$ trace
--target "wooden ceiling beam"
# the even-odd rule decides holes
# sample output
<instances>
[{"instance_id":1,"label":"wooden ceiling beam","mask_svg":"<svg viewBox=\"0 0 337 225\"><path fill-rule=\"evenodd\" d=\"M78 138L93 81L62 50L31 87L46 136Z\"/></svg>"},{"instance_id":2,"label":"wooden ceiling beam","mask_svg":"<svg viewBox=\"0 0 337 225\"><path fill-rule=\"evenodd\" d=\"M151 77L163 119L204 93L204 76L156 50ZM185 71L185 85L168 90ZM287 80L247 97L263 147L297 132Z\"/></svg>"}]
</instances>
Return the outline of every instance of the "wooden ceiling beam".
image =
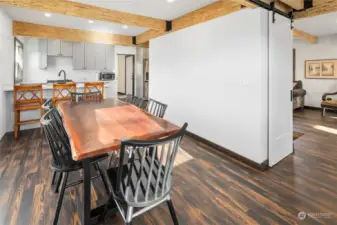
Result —
<instances>
[{"instance_id":1,"label":"wooden ceiling beam","mask_svg":"<svg viewBox=\"0 0 337 225\"><path fill-rule=\"evenodd\" d=\"M304 0L280 0L284 3L294 9L299 10L304 9Z\"/></svg>"},{"instance_id":2,"label":"wooden ceiling beam","mask_svg":"<svg viewBox=\"0 0 337 225\"><path fill-rule=\"evenodd\" d=\"M318 42L318 37L310 34L303 31L298 30L294 28L293 27L292 32L293 37L297 38L301 40L303 40L313 44L317 44Z\"/></svg>"},{"instance_id":3,"label":"wooden ceiling beam","mask_svg":"<svg viewBox=\"0 0 337 225\"><path fill-rule=\"evenodd\" d=\"M94 20L98 20L108 22L130 25L131 26L146 27L155 30L166 31L166 21L149 17L122 12L108 9L86 4L65 0L0 0L0 6L3 5L15 7L25 8L47 12L66 15L71 16Z\"/></svg>"},{"instance_id":4,"label":"wooden ceiling beam","mask_svg":"<svg viewBox=\"0 0 337 225\"><path fill-rule=\"evenodd\" d=\"M237 3L248 8L257 8L258 6L248 0L232 0L232 1Z\"/></svg>"},{"instance_id":5,"label":"wooden ceiling beam","mask_svg":"<svg viewBox=\"0 0 337 225\"><path fill-rule=\"evenodd\" d=\"M240 10L241 9L241 5L237 3L230 0L222 0L211 4L180 17L172 21L172 28L171 32L179 30L214 19ZM152 30L149 30L137 36L136 41L137 39L137 45L148 41L152 39L163 35L169 32L164 32Z\"/></svg>"},{"instance_id":6,"label":"wooden ceiling beam","mask_svg":"<svg viewBox=\"0 0 337 225\"><path fill-rule=\"evenodd\" d=\"M106 44L117 45L134 46L132 42L132 37L130 36L112 34L108 33L89 31L59 27L35 24L16 21L13 21L13 36L27 36L39 38L54 39L66 40L70 41L79 42L89 42Z\"/></svg>"},{"instance_id":7,"label":"wooden ceiling beam","mask_svg":"<svg viewBox=\"0 0 337 225\"><path fill-rule=\"evenodd\" d=\"M337 1L335 0L313 0L313 7L301 12L296 12L294 13L294 17L295 19L299 19L311 17L329 13L336 12L337 10Z\"/></svg>"}]
</instances>

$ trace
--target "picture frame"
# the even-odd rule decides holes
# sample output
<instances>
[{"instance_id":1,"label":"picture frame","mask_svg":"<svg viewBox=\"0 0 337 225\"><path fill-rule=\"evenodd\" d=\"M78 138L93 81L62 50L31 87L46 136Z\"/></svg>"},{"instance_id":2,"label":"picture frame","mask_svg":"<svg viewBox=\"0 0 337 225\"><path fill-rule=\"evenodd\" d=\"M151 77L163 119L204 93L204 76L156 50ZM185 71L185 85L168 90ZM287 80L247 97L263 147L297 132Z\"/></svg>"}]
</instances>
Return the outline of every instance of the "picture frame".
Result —
<instances>
[{"instance_id":1,"label":"picture frame","mask_svg":"<svg viewBox=\"0 0 337 225\"><path fill-rule=\"evenodd\" d=\"M337 79L337 70L336 72L337 66L337 60L306 60L305 63L305 78L314 79Z\"/></svg>"}]
</instances>

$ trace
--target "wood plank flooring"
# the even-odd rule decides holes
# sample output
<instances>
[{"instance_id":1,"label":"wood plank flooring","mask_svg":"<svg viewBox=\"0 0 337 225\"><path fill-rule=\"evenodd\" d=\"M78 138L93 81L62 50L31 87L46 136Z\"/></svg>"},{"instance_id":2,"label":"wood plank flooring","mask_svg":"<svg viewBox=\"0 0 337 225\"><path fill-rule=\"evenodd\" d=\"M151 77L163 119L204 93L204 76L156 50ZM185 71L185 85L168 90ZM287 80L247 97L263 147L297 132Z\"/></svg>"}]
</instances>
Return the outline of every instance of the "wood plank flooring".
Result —
<instances>
[{"instance_id":1,"label":"wood plank flooring","mask_svg":"<svg viewBox=\"0 0 337 225\"><path fill-rule=\"evenodd\" d=\"M189 224L193 225L204 224L304 224L337 224L337 114L326 114L331 117L321 118L319 111L306 110L294 113L294 130L305 134L295 141L295 153L282 161L274 167L265 172L261 172L230 158L221 158L209 152L211 148L189 137L185 137L182 143L182 148L195 158L174 168L174 182L173 201L181 225ZM57 194L52 193L50 185L52 174L49 168L51 157L46 140L38 129L21 132L20 140L13 140L12 135L7 135L0 141L0 224L7 225L45 225L52 224L57 200ZM80 185L66 190L59 223L63 225L81 225L82 212L76 208L81 208L83 187ZM164 204L135 219L133 224L140 225L156 225L173 224L166 204ZM92 196L92 206L105 203L106 196L101 179L93 181ZM123 224L122 218L118 215L109 217L104 224ZM302 221L297 216L300 210L312 214ZM75 173L71 175L71 180L76 180L81 174ZM326 213L318 217L313 213Z\"/></svg>"}]
</instances>

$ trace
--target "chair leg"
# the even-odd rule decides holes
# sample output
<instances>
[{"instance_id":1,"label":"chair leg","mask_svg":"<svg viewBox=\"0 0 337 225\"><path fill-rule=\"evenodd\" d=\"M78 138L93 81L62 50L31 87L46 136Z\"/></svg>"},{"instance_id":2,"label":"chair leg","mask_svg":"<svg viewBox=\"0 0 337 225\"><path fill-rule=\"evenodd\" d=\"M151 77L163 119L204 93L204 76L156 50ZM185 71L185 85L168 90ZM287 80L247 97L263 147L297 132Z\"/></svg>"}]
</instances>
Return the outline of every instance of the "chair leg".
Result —
<instances>
[{"instance_id":1,"label":"chair leg","mask_svg":"<svg viewBox=\"0 0 337 225\"><path fill-rule=\"evenodd\" d=\"M60 212L62 204L63 199L66 186L69 173L67 172L66 172L64 177L63 180L60 195L59 193L59 197L58 199L56 211L54 219L53 225L57 225ZM61 175L60 176L61 178Z\"/></svg>"},{"instance_id":2,"label":"chair leg","mask_svg":"<svg viewBox=\"0 0 337 225\"><path fill-rule=\"evenodd\" d=\"M15 113L14 118L15 116L14 120L15 118L14 127L14 136L16 140L18 137L18 135L20 127L18 123L20 122L20 117L19 119L20 112L17 110L15 110Z\"/></svg>"},{"instance_id":3,"label":"chair leg","mask_svg":"<svg viewBox=\"0 0 337 225\"><path fill-rule=\"evenodd\" d=\"M100 167L98 163L94 163L96 164L94 165L101 178L105 188L108 195L110 194L110 192L109 188L108 183L105 176L104 176L103 172Z\"/></svg>"},{"instance_id":4,"label":"chair leg","mask_svg":"<svg viewBox=\"0 0 337 225\"><path fill-rule=\"evenodd\" d=\"M58 178L56 186L54 190L54 193L58 193L59 192L59 188L63 175L63 174L61 171L59 174L59 178Z\"/></svg>"},{"instance_id":5,"label":"chair leg","mask_svg":"<svg viewBox=\"0 0 337 225\"><path fill-rule=\"evenodd\" d=\"M175 211L172 201L173 200L168 200L167 202L170 212L172 219L174 223L174 225L179 225L179 224Z\"/></svg>"},{"instance_id":6,"label":"chair leg","mask_svg":"<svg viewBox=\"0 0 337 225\"><path fill-rule=\"evenodd\" d=\"M52 181L51 185L52 187L55 183L55 179L57 174L57 172L53 171Z\"/></svg>"}]
</instances>

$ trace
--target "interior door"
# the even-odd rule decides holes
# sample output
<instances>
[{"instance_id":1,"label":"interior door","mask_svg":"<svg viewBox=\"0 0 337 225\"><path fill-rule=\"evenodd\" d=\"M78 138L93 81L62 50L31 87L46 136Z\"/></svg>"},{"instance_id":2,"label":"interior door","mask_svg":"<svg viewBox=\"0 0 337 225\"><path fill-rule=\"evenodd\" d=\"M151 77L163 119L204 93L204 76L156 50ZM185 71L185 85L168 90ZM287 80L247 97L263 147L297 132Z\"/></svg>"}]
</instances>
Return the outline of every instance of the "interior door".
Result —
<instances>
[{"instance_id":1,"label":"interior door","mask_svg":"<svg viewBox=\"0 0 337 225\"><path fill-rule=\"evenodd\" d=\"M126 83L125 66L125 56L123 55L118 55L118 72L117 76L118 80L118 92L122 94L126 94Z\"/></svg>"},{"instance_id":2,"label":"interior door","mask_svg":"<svg viewBox=\"0 0 337 225\"><path fill-rule=\"evenodd\" d=\"M272 22L272 12L270 12L269 17L269 144L268 148L269 154L269 166L273 166L281 160L293 152L293 146L292 103L292 38L290 24L290 20L277 14L275 16L275 23Z\"/></svg>"},{"instance_id":3,"label":"interior door","mask_svg":"<svg viewBox=\"0 0 337 225\"><path fill-rule=\"evenodd\" d=\"M127 55L129 56L125 56L125 71L126 77L126 94L134 95L134 56L132 55Z\"/></svg>"}]
</instances>

